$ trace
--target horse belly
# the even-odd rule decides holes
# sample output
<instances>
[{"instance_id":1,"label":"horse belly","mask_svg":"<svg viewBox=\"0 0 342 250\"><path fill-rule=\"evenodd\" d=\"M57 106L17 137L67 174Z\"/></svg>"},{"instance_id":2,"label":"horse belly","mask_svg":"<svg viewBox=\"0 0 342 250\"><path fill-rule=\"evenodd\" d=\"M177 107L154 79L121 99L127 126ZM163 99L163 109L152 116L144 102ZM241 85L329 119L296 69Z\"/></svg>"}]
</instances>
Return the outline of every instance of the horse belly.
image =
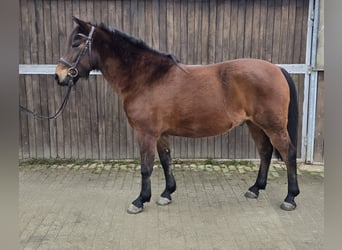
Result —
<instances>
[{"instance_id":1,"label":"horse belly","mask_svg":"<svg viewBox=\"0 0 342 250\"><path fill-rule=\"evenodd\" d=\"M205 137L218 135L226 133L234 127L240 124L243 120L238 120L234 121L225 117L221 115L220 117L219 115L213 116L214 115L206 116L196 116L198 117L191 116L177 120L173 124L173 126L169 129L167 133L171 135L177 136L197 138L200 137Z\"/></svg>"}]
</instances>

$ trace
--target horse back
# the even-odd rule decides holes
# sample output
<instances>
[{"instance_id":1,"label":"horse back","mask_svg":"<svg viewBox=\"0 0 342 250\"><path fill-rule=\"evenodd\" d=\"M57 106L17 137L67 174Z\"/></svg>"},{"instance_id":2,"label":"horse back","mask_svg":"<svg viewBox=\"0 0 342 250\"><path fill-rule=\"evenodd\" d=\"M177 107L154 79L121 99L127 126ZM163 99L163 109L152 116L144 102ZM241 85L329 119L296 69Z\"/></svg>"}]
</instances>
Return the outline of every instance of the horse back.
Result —
<instances>
[{"instance_id":1,"label":"horse back","mask_svg":"<svg viewBox=\"0 0 342 250\"><path fill-rule=\"evenodd\" d=\"M186 68L190 74L187 75L183 74L185 79L178 81L185 84L190 83L195 86L188 90L192 92L192 94L198 102L205 103L206 106L222 107L221 115L225 113L232 119L242 120L250 118L258 112L262 112L270 109L274 112L278 112L277 109L282 110L287 109L289 102L289 87L286 80L279 67L273 64L263 60L253 59L237 59L216 64L201 66L189 66Z\"/></svg>"}]
</instances>

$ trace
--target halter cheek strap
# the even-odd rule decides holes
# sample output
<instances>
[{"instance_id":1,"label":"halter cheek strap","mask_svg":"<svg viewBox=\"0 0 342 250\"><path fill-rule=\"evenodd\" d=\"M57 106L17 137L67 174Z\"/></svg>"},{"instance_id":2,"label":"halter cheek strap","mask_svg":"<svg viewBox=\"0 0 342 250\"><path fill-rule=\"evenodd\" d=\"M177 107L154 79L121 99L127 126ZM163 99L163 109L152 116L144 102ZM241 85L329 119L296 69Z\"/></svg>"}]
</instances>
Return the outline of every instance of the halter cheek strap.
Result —
<instances>
[{"instance_id":1,"label":"halter cheek strap","mask_svg":"<svg viewBox=\"0 0 342 250\"><path fill-rule=\"evenodd\" d=\"M84 54L88 51L89 55L89 62L92 69L91 56L92 38L95 28L94 26L91 26L91 30L88 36L85 35L81 33L79 33L76 35L86 38L86 41L85 45L81 50L76 59L74 63L71 63L62 57L58 61L68 67L68 75L73 78L77 77L79 74L79 70L78 72L77 65L78 65L80 60Z\"/></svg>"}]
</instances>

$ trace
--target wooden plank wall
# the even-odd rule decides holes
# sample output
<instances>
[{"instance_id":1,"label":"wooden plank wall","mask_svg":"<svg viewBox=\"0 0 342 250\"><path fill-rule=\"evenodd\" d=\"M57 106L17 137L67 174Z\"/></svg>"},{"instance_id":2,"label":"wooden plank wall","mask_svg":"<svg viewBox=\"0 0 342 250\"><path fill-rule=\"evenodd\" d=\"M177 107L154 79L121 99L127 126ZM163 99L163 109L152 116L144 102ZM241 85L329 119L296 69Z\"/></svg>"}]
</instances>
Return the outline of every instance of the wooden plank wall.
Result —
<instances>
[{"instance_id":1,"label":"wooden plank wall","mask_svg":"<svg viewBox=\"0 0 342 250\"><path fill-rule=\"evenodd\" d=\"M74 26L71 20L72 14L82 19L98 23L103 22L140 38L153 47L176 55L183 63L194 64L207 64L242 57L251 57L264 59L276 63L289 64L305 63L305 48L308 0L246 0L234 1L156 0L90 1L20 0L20 64L55 64L61 55L66 37ZM139 158L139 153L132 131L128 124L120 102L101 76L92 76L87 80L79 81L61 118L54 121L38 121L20 114L20 136L19 159L34 158L126 159ZM221 136L200 139L172 138L172 150L174 158L201 158L250 159L258 158L254 144L244 124L229 133ZM65 91L54 82L53 76L24 75L20 77L20 104L45 114L54 112L60 104ZM303 75L293 75L298 89L300 105L303 101Z\"/></svg>"}]
</instances>

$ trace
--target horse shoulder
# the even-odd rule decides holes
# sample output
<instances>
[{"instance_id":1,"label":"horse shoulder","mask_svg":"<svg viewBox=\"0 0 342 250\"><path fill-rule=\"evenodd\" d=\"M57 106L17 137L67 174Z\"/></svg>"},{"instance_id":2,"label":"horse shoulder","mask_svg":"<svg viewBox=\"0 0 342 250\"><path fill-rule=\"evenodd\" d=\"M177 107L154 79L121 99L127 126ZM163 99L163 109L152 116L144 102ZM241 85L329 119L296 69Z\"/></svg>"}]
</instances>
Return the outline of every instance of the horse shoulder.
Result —
<instances>
[{"instance_id":1,"label":"horse shoulder","mask_svg":"<svg viewBox=\"0 0 342 250\"><path fill-rule=\"evenodd\" d=\"M156 107L151 93L147 90L133 95L126 98L123 103L124 109L129 123L134 130L141 130L146 131L146 133L154 134L158 134L160 130L160 118L157 113Z\"/></svg>"}]
</instances>

